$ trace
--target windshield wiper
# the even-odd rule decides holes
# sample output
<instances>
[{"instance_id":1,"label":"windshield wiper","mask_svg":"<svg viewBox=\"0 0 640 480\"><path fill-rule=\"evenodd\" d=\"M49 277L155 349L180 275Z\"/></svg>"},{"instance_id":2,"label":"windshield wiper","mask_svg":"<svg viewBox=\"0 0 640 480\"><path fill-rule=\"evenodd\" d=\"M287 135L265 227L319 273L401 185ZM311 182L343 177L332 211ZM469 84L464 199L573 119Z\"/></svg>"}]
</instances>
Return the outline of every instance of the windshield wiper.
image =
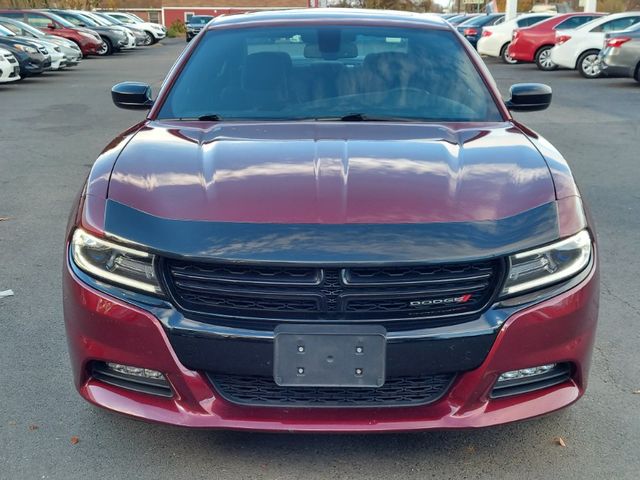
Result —
<instances>
[{"instance_id":1,"label":"windshield wiper","mask_svg":"<svg viewBox=\"0 0 640 480\"><path fill-rule=\"evenodd\" d=\"M221 119L221 117L219 115L215 114L210 114L206 115L203 115L198 117L198 120L201 121L220 121Z\"/></svg>"},{"instance_id":2,"label":"windshield wiper","mask_svg":"<svg viewBox=\"0 0 640 480\"><path fill-rule=\"evenodd\" d=\"M369 115L364 113L351 113L343 116L329 117L319 117L313 118L313 120L320 121L332 121L355 122L399 122L418 121L416 119L404 117L382 116Z\"/></svg>"}]
</instances>

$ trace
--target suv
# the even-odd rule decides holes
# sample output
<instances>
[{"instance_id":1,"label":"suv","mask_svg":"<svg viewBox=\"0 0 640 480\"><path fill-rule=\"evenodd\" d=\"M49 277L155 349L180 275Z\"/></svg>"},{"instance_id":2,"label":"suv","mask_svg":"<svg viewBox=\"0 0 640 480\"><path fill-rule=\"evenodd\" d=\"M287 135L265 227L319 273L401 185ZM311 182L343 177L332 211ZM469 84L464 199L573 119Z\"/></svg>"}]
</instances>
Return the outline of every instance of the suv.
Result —
<instances>
[{"instance_id":1,"label":"suv","mask_svg":"<svg viewBox=\"0 0 640 480\"><path fill-rule=\"evenodd\" d=\"M205 15L193 15L188 21L186 25L186 41L188 42L192 40L214 17Z\"/></svg>"},{"instance_id":2,"label":"suv","mask_svg":"<svg viewBox=\"0 0 640 480\"><path fill-rule=\"evenodd\" d=\"M388 11L313 9L220 17L209 23L175 64L155 101L147 84L124 82L112 88L112 100L123 109L150 109L146 119L117 136L97 159L70 216L64 259L64 314L75 383L81 395L91 403L137 418L183 426L284 431L379 431L465 428L494 425L539 416L574 403L585 391L598 314L598 272L595 233L566 161L545 139L513 119L510 112L542 110L550 104L551 88L540 84L515 84L506 103L473 48L444 19Z\"/></svg>"}]
</instances>

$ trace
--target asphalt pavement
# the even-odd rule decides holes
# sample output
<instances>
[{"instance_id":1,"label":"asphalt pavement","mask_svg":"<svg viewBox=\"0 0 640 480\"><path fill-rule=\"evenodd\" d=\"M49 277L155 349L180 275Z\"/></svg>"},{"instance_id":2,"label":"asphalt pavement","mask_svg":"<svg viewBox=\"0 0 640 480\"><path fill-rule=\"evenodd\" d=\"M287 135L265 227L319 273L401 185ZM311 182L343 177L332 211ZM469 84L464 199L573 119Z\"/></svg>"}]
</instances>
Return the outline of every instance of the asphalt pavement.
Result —
<instances>
[{"instance_id":1,"label":"asphalt pavement","mask_svg":"<svg viewBox=\"0 0 640 480\"><path fill-rule=\"evenodd\" d=\"M547 111L516 116L551 141L567 158L597 221L602 265L601 316L588 393L572 407L544 418L484 430L376 435L299 435L196 431L139 422L94 408L77 396L72 384L62 316L60 279L65 225L72 202L98 153L116 134L144 117L144 113L118 110L111 103L109 88L123 80L145 81L157 89L185 43L168 39L164 44L107 58L88 59L71 71L47 73L40 78L0 86L0 291L12 289L16 295L0 299L0 479L129 479L319 479L323 478L438 479L562 479L566 478L637 479L640 475L640 392L640 360L640 277L640 85L630 79L583 80L575 71L540 72L532 65L507 66L493 61L487 62L504 96L511 84L521 82L545 82L554 88L553 104Z\"/></svg>"}]
</instances>

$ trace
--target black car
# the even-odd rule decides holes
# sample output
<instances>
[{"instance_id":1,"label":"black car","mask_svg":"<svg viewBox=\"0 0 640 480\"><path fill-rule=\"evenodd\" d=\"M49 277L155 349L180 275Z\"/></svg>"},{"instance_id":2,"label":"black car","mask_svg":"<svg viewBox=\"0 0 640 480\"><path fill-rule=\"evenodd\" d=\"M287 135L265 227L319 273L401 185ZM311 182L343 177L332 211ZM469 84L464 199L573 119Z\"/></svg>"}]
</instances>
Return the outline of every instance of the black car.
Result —
<instances>
[{"instance_id":1,"label":"black car","mask_svg":"<svg viewBox=\"0 0 640 480\"><path fill-rule=\"evenodd\" d=\"M38 46L30 42L14 37L9 37L0 35L0 47L7 49L16 57L20 67L20 76L24 78L29 76L38 75L51 68L51 58L40 52Z\"/></svg>"},{"instance_id":2,"label":"black car","mask_svg":"<svg viewBox=\"0 0 640 480\"><path fill-rule=\"evenodd\" d=\"M195 16L192 16L188 21L186 25L186 41L188 42L198 34L202 29L206 25L214 18L213 16L203 15L199 15Z\"/></svg>"},{"instance_id":3,"label":"black car","mask_svg":"<svg viewBox=\"0 0 640 480\"><path fill-rule=\"evenodd\" d=\"M98 51L98 55L103 56L110 55L121 50L127 43L127 36L120 28L108 27L100 25L89 18L84 16L79 13L66 10L62 10L50 9L50 11L70 22L74 25L80 27L87 27L99 34L104 44L102 48Z\"/></svg>"},{"instance_id":4,"label":"black car","mask_svg":"<svg viewBox=\"0 0 640 480\"><path fill-rule=\"evenodd\" d=\"M505 14L495 13L497 14L489 14L476 16L468 19L460 24L456 27L459 33L461 34L476 48L478 42L482 35L483 29L484 27L498 24L504 21Z\"/></svg>"}]
</instances>

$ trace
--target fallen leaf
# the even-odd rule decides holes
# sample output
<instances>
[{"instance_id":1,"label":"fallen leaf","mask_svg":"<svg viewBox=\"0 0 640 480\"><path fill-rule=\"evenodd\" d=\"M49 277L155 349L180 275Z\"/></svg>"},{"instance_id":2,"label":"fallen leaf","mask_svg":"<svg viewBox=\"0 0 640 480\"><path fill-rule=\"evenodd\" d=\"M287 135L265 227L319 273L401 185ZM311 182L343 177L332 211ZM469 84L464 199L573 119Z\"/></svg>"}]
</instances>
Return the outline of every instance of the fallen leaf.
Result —
<instances>
[{"instance_id":1,"label":"fallen leaf","mask_svg":"<svg viewBox=\"0 0 640 480\"><path fill-rule=\"evenodd\" d=\"M28 427L30 431L34 431L38 429L39 428L38 425L32 424L30 425L28 426L30 427Z\"/></svg>"},{"instance_id":2,"label":"fallen leaf","mask_svg":"<svg viewBox=\"0 0 640 480\"><path fill-rule=\"evenodd\" d=\"M636 390L631 393L635 394L640 394L640 390Z\"/></svg>"},{"instance_id":3,"label":"fallen leaf","mask_svg":"<svg viewBox=\"0 0 640 480\"><path fill-rule=\"evenodd\" d=\"M8 425L11 426L16 426L17 424L17 422L13 420L12 420L8 422Z\"/></svg>"},{"instance_id":4,"label":"fallen leaf","mask_svg":"<svg viewBox=\"0 0 640 480\"><path fill-rule=\"evenodd\" d=\"M0 221L3 221L10 220L11 217L0 217Z\"/></svg>"},{"instance_id":5,"label":"fallen leaf","mask_svg":"<svg viewBox=\"0 0 640 480\"><path fill-rule=\"evenodd\" d=\"M562 437L558 437L560 436L554 438L554 442L558 445L562 447L566 447L566 444Z\"/></svg>"},{"instance_id":6,"label":"fallen leaf","mask_svg":"<svg viewBox=\"0 0 640 480\"><path fill-rule=\"evenodd\" d=\"M9 289L9 290L0 291L0 298L9 297L9 296L13 296L14 294L13 290Z\"/></svg>"},{"instance_id":7,"label":"fallen leaf","mask_svg":"<svg viewBox=\"0 0 640 480\"><path fill-rule=\"evenodd\" d=\"M74 445L78 444L80 440L79 439L77 436L72 436L70 442L71 440L71 444Z\"/></svg>"},{"instance_id":8,"label":"fallen leaf","mask_svg":"<svg viewBox=\"0 0 640 480\"><path fill-rule=\"evenodd\" d=\"M470 445L466 447L466 451L471 454L475 453L475 446L471 445Z\"/></svg>"}]
</instances>

